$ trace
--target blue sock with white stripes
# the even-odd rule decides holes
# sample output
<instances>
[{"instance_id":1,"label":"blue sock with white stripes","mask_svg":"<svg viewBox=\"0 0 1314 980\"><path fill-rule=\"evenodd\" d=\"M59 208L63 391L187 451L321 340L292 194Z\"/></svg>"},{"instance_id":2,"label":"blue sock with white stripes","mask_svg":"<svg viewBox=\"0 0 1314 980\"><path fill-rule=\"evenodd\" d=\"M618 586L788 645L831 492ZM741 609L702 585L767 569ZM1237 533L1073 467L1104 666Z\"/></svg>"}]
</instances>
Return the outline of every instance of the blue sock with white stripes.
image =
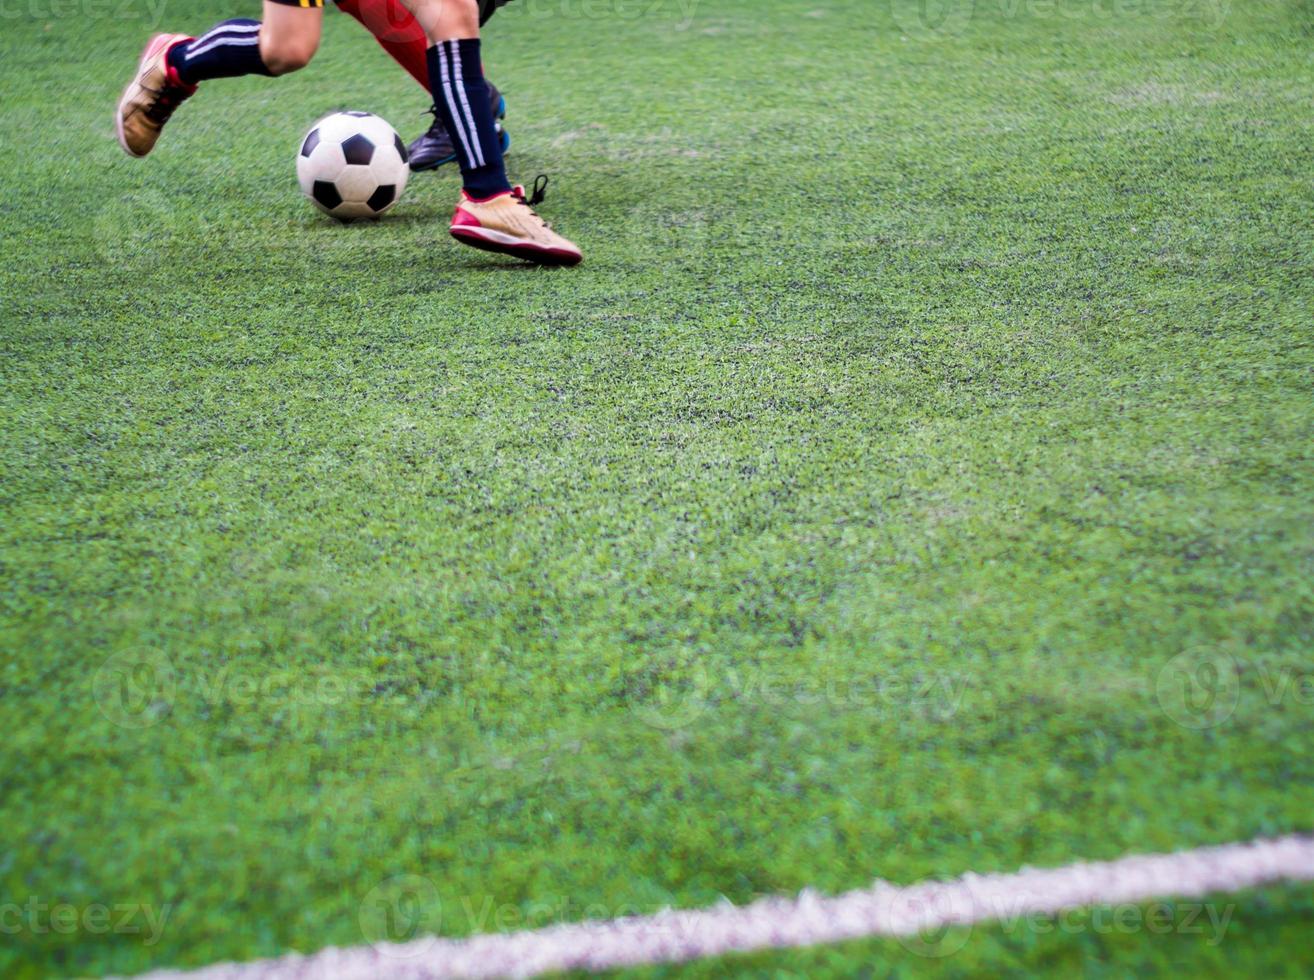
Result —
<instances>
[{"instance_id":1,"label":"blue sock with white stripes","mask_svg":"<svg viewBox=\"0 0 1314 980\"><path fill-rule=\"evenodd\" d=\"M479 39L461 39L441 42L429 48L427 54L430 85L436 108L455 144L465 191L473 198L484 199L512 189L506 175L488 89L483 73Z\"/></svg>"},{"instance_id":2,"label":"blue sock with white stripes","mask_svg":"<svg viewBox=\"0 0 1314 980\"><path fill-rule=\"evenodd\" d=\"M191 42L176 44L168 53L168 62L185 85L194 85L205 80L254 74L271 75L260 56L259 47L260 21L241 18L222 22Z\"/></svg>"}]
</instances>

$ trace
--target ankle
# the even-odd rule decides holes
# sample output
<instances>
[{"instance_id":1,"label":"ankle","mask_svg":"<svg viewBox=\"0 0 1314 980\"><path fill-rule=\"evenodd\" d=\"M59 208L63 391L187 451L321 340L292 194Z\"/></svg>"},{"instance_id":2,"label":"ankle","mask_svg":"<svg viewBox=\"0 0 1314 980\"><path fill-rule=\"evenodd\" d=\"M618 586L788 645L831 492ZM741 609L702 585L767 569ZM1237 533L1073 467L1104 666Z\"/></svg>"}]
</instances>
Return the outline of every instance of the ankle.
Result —
<instances>
[{"instance_id":1,"label":"ankle","mask_svg":"<svg viewBox=\"0 0 1314 980\"><path fill-rule=\"evenodd\" d=\"M507 179L504 171L500 168L496 168L497 173L483 174L477 171L469 172L463 175L463 189L467 197L477 203L482 203L511 192L513 188Z\"/></svg>"},{"instance_id":2,"label":"ankle","mask_svg":"<svg viewBox=\"0 0 1314 980\"><path fill-rule=\"evenodd\" d=\"M492 193L488 194L475 193L471 188L462 188L461 193L465 194L465 200L470 202L470 204L487 204L487 202L497 200L498 197L505 197L512 192L513 188L508 188L505 190L496 190Z\"/></svg>"},{"instance_id":3,"label":"ankle","mask_svg":"<svg viewBox=\"0 0 1314 980\"><path fill-rule=\"evenodd\" d=\"M169 86L182 89L190 94L195 91L196 85L183 79L179 69L186 46L194 41L194 38L185 38L175 42L169 46L164 55L164 61L166 81Z\"/></svg>"}]
</instances>

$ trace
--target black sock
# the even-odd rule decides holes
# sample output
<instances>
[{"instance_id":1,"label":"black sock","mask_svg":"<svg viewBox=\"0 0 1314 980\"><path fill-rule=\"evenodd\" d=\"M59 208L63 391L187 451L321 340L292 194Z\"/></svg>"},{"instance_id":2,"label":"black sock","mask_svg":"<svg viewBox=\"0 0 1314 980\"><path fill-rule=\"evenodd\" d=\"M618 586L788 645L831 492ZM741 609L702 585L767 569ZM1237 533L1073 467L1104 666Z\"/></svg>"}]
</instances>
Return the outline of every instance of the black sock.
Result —
<instances>
[{"instance_id":1,"label":"black sock","mask_svg":"<svg viewBox=\"0 0 1314 980\"><path fill-rule=\"evenodd\" d=\"M473 198L486 198L511 189L504 169L500 139L497 133L487 85L483 73L479 39L462 39L442 42L428 49L427 57L431 89L438 112L454 142L466 192Z\"/></svg>"},{"instance_id":2,"label":"black sock","mask_svg":"<svg viewBox=\"0 0 1314 980\"><path fill-rule=\"evenodd\" d=\"M169 50L168 61L184 84L193 85L205 80L254 74L270 75L259 54L259 21L242 18L222 22L191 42L176 45Z\"/></svg>"}]
</instances>

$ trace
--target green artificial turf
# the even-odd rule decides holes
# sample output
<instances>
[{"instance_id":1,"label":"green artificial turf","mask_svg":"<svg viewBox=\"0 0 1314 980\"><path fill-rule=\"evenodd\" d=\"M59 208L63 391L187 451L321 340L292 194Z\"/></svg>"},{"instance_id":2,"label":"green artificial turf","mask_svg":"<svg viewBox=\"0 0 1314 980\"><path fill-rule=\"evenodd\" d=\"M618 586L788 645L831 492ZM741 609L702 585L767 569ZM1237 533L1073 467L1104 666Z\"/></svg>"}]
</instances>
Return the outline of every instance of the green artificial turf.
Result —
<instances>
[{"instance_id":1,"label":"green artificial turf","mask_svg":"<svg viewBox=\"0 0 1314 980\"><path fill-rule=\"evenodd\" d=\"M9 7L0 34L0 345L0 827L0 907L71 904L73 928L43 931L29 916L0 936L0 975L86 975L245 959L376 939L372 909L418 881L408 916L447 935L780 894L1168 850L1311 829L1314 822L1314 376L1314 10L1308 2L979 2L928 20L911 0L753 0L512 3L486 32L488 73L507 92L515 177L553 176L543 213L587 252L579 270L539 270L459 247L446 234L457 174L416 175L401 206L381 223L338 227L298 197L292 157L310 123L332 108L368 108L415 136L428 100L347 17L329 11L321 57L296 77L215 82L181 110L150 160L127 160L114 142L110 111L151 29L191 31L255 9L239 2L33 3ZM980 925L952 955L931 958L892 940L716 961L695 974L959 976L1015 972L1309 974L1312 890L1289 886L1211 900L1238 906L1224 939ZM86 921L95 905L168 911L157 937Z\"/></svg>"}]
</instances>

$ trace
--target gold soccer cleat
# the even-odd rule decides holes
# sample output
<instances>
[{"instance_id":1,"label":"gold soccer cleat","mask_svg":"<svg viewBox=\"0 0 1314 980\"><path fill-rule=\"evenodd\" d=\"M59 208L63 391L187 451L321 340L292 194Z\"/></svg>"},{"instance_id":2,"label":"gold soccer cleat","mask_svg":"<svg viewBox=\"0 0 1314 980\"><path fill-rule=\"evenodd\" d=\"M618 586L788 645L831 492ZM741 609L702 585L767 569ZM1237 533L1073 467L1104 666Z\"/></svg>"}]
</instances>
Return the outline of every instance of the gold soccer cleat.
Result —
<instances>
[{"instance_id":1,"label":"gold soccer cleat","mask_svg":"<svg viewBox=\"0 0 1314 980\"><path fill-rule=\"evenodd\" d=\"M542 200L546 179L540 176L532 198L527 199L523 185L485 200L474 199L463 191L453 216L450 232L453 237L465 244L485 250L507 254L539 264L573 266L582 261L582 253L576 245L555 232L533 209L533 205Z\"/></svg>"},{"instance_id":2,"label":"gold soccer cleat","mask_svg":"<svg viewBox=\"0 0 1314 980\"><path fill-rule=\"evenodd\" d=\"M161 34L152 38L143 52L135 78L126 88L119 104L116 119L118 139L125 152L134 157L144 157L152 151L164 126L176 108L196 91L196 87L183 84L166 62L167 51L177 43L192 40L189 36L181 34Z\"/></svg>"}]
</instances>

